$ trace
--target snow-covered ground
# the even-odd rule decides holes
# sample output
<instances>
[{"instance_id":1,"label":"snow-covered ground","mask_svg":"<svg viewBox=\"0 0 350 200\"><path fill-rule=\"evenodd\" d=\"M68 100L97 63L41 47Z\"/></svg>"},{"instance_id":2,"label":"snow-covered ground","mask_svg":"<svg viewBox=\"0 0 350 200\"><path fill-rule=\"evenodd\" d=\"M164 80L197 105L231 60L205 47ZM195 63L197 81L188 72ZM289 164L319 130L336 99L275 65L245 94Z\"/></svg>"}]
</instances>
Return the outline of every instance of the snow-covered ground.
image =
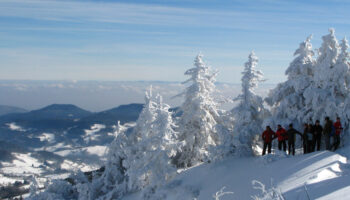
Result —
<instances>
[{"instance_id":1,"label":"snow-covered ground","mask_svg":"<svg viewBox=\"0 0 350 200\"><path fill-rule=\"evenodd\" d=\"M22 127L15 123L8 123L6 125L8 129L14 130L38 139L42 142L46 142L44 146L31 148L25 154L25 151L16 153L11 151L11 158L0 161L0 186L4 186L9 184L13 184L17 181L22 182L26 180L30 182L33 175L38 179L39 184L43 185L46 180L67 178L71 173L80 170L84 172L96 170L103 166L106 159L106 154L108 146L108 140L104 143L89 143L92 141L101 136L101 131L107 127L102 124L94 124L88 129L86 129L83 138L88 144L86 146L78 145L68 141L62 140L57 133L51 132L43 132L35 135L26 130ZM135 125L135 123L131 123L126 126L130 127ZM114 136L113 132L106 134L109 136Z\"/></svg>"},{"instance_id":2,"label":"snow-covered ground","mask_svg":"<svg viewBox=\"0 0 350 200\"><path fill-rule=\"evenodd\" d=\"M174 200L185 199L197 199L201 200L214 199L213 195L222 188L225 187L225 191L230 191L234 193L221 196L220 200L245 199L252 199L252 196L258 196L262 194L260 190L254 189L252 183L256 180L264 184L268 194L270 188L274 187L277 192L282 194L282 198L289 199L350 199L350 169L346 157L340 155L329 151L320 151L304 155L290 156L279 153L262 157L238 158L230 158L216 163L208 164L204 164L187 170L177 175L178 176L160 190L166 194L166 199ZM135 194L125 198L129 200L138 199L139 194Z\"/></svg>"},{"instance_id":3,"label":"snow-covered ground","mask_svg":"<svg viewBox=\"0 0 350 200\"><path fill-rule=\"evenodd\" d=\"M39 148L36 148L33 150L38 151L42 151L57 152L57 151L69 149L69 150L73 149L72 145L66 144L62 142L58 142L60 143L56 143L52 145Z\"/></svg>"},{"instance_id":4,"label":"snow-covered ground","mask_svg":"<svg viewBox=\"0 0 350 200\"><path fill-rule=\"evenodd\" d=\"M10 130L17 131L19 131L24 132L25 130L25 129L18 125L14 122L10 123L8 123L6 124Z\"/></svg>"},{"instance_id":5,"label":"snow-covered ground","mask_svg":"<svg viewBox=\"0 0 350 200\"><path fill-rule=\"evenodd\" d=\"M91 155L95 155L100 157L103 159L105 155L107 148L108 147L104 146L96 145L97 146L92 146L80 148L72 149L67 149L59 151L54 152L54 153L63 157L66 157L70 155L81 156L85 152Z\"/></svg>"},{"instance_id":6,"label":"snow-covered ground","mask_svg":"<svg viewBox=\"0 0 350 200\"><path fill-rule=\"evenodd\" d=\"M44 172L43 168L39 165L43 164L37 159L33 157L32 157L31 153L24 154L22 153L12 153L15 158L12 162L1 162L2 167L0 170L0 185L14 184L17 181L23 181L25 176L26 177L30 177L32 175L39 176Z\"/></svg>"},{"instance_id":7,"label":"snow-covered ground","mask_svg":"<svg viewBox=\"0 0 350 200\"><path fill-rule=\"evenodd\" d=\"M57 155L62 156L63 160L61 161L56 158L37 159L36 156L31 153L12 153L14 159L10 161L6 161L1 162L0 177L0 185L12 184L16 182L25 180L29 178L33 175L44 179L40 184L44 184L47 179L63 179L68 177L70 173L79 170L83 171L83 172L95 170L101 167L104 163L107 150L107 146L101 146L97 145L93 146L75 148L69 145L64 145L63 143L59 143L45 148L36 149L36 151L42 151L44 150L49 151ZM42 134L40 138L50 141L55 138L48 134Z\"/></svg>"},{"instance_id":8,"label":"snow-covered ground","mask_svg":"<svg viewBox=\"0 0 350 200\"><path fill-rule=\"evenodd\" d=\"M55 141L55 135L52 133L45 133L41 134L38 138L41 140L39 141L47 141L49 143L54 143Z\"/></svg>"},{"instance_id":9,"label":"snow-covered ground","mask_svg":"<svg viewBox=\"0 0 350 200\"><path fill-rule=\"evenodd\" d=\"M94 140L101 135L95 134L97 133L101 131L101 130L106 128L106 126L102 124L95 124L91 126L90 129L83 130L85 131L84 141L87 143L89 143L89 142Z\"/></svg>"},{"instance_id":10,"label":"snow-covered ground","mask_svg":"<svg viewBox=\"0 0 350 200\"><path fill-rule=\"evenodd\" d=\"M42 172L42 169L38 167L41 163L36 159L32 157L30 153L26 154L17 153L13 153L13 155L17 158L10 163L8 162L2 162L3 167L1 169L2 172L11 174L16 175L21 175L26 173L38 175L39 174Z\"/></svg>"}]
</instances>

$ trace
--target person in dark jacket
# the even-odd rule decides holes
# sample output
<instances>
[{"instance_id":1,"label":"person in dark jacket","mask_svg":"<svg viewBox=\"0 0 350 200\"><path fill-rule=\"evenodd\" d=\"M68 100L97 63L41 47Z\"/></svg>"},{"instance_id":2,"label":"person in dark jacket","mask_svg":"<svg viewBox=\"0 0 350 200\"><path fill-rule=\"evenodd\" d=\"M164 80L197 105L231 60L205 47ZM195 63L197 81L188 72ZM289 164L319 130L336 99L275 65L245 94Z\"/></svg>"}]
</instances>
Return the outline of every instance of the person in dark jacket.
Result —
<instances>
[{"instance_id":1,"label":"person in dark jacket","mask_svg":"<svg viewBox=\"0 0 350 200\"><path fill-rule=\"evenodd\" d=\"M262 133L262 138L264 142L262 155L265 155L266 151L266 148L268 148L268 153L270 154L271 152L272 140L275 139L276 135L275 137L275 132L269 127L271 126L266 126L266 130Z\"/></svg>"},{"instance_id":2,"label":"person in dark jacket","mask_svg":"<svg viewBox=\"0 0 350 200\"><path fill-rule=\"evenodd\" d=\"M307 152L307 139L308 125L306 122L304 125L304 130L302 135L303 143L303 153L306 154Z\"/></svg>"},{"instance_id":3,"label":"person in dark jacket","mask_svg":"<svg viewBox=\"0 0 350 200\"><path fill-rule=\"evenodd\" d=\"M314 128L314 132L315 138L313 144L313 149L317 148L315 149L318 151L320 151L321 141L323 129L321 125L320 126L320 121L318 120L316 120L315 124L313 130Z\"/></svg>"},{"instance_id":4,"label":"person in dark jacket","mask_svg":"<svg viewBox=\"0 0 350 200\"><path fill-rule=\"evenodd\" d=\"M293 128L293 124L291 124L290 123L289 128L287 132L288 142L288 150L289 156L292 152L292 155L295 155L295 146L296 134L300 135L301 138L302 136L302 134L300 132Z\"/></svg>"},{"instance_id":5,"label":"person in dark jacket","mask_svg":"<svg viewBox=\"0 0 350 200\"><path fill-rule=\"evenodd\" d=\"M337 119L333 126L334 126L335 130L334 141L333 148L334 146L334 151L337 150L338 146L339 148L340 142L340 136L341 132L343 129L341 124L340 119L338 116Z\"/></svg>"},{"instance_id":6,"label":"person in dark jacket","mask_svg":"<svg viewBox=\"0 0 350 200\"><path fill-rule=\"evenodd\" d=\"M306 124L304 125L305 127L303 135L304 152L304 154L312 152L313 150L312 151L313 146L314 134L313 129L311 124Z\"/></svg>"},{"instance_id":7,"label":"person in dark jacket","mask_svg":"<svg viewBox=\"0 0 350 200\"><path fill-rule=\"evenodd\" d=\"M281 152L282 148L283 145L283 151L286 151L286 141L287 137L286 134L286 130L280 125L278 125L276 133L276 135L278 139L278 148Z\"/></svg>"},{"instance_id":8,"label":"person in dark jacket","mask_svg":"<svg viewBox=\"0 0 350 200\"><path fill-rule=\"evenodd\" d=\"M325 123L323 131L323 133L325 140L326 150L330 150L331 146L330 145L330 139L332 131L333 126L333 122L331 121L329 117L325 117Z\"/></svg>"}]
</instances>

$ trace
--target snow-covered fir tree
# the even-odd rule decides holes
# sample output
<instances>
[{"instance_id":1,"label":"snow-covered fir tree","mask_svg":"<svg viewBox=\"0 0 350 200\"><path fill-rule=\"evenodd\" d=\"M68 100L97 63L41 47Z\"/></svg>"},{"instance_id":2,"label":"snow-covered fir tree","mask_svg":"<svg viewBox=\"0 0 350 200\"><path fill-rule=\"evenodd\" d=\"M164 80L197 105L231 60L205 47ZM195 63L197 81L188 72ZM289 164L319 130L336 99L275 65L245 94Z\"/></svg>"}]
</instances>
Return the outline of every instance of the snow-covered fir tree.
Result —
<instances>
[{"instance_id":1,"label":"snow-covered fir tree","mask_svg":"<svg viewBox=\"0 0 350 200\"><path fill-rule=\"evenodd\" d=\"M335 35L335 30L332 28L329 29L329 34L322 37L323 42L319 50L318 51L318 56L316 65L314 73L314 82L318 88L326 88L332 85L332 81L333 75L329 73L331 69L333 69L337 61L337 60L339 53L339 45L337 39Z\"/></svg>"},{"instance_id":2,"label":"snow-covered fir tree","mask_svg":"<svg viewBox=\"0 0 350 200\"><path fill-rule=\"evenodd\" d=\"M347 121L345 112L344 111L344 102L347 102L349 90L347 83L349 79L349 66L346 60L348 54L346 41L343 41L342 47L341 49L336 38L334 29L330 29L330 33L327 35L322 37L323 41L321 48L319 49L319 53L314 70L314 76L313 83L305 90L304 94L306 105L306 111L305 120L309 119L313 121L318 120L316 119L323 121L326 116L328 116L334 120L338 116Z\"/></svg>"},{"instance_id":3,"label":"snow-covered fir tree","mask_svg":"<svg viewBox=\"0 0 350 200\"><path fill-rule=\"evenodd\" d=\"M183 84L191 83L189 87L186 88L183 94L185 98L184 102L181 107L182 113L179 120L179 139L185 143L183 149L177 157L175 161L178 167L189 167L201 162L210 160L210 148L219 144L219 138L216 126L220 120L217 108L217 105L213 98L212 94L215 89L214 81L215 83L216 72L212 72L210 68L203 62L202 55L197 55L194 61L194 67L186 71L185 74L191 77Z\"/></svg>"},{"instance_id":4,"label":"snow-covered fir tree","mask_svg":"<svg viewBox=\"0 0 350 200\"><path fill-rule=\"evenodd\" d=\"M350 54L348 51L349 45L347 39L344 37L340 45L340 53L337 59L337 61L332 71L332 75L337 84L332 90L334 90L335 95L338 102L337 103L338 107L339 105L341 106L338 110L337 115L342 119L343 125L344 127L348 127L350 118L350 83L350 64L349 62L350 58Z\"/></svg>"},{"instance_id":5,"label":"snow-covered fir tree","mask_svg":"<svg viewBox=\"0 0 350 200\"><path fill-rule=\"evenodd\" d=\"M234 100L239 101L238 105L231 110L232 115L234 119L234 126L233 131L234 135L234 143L236 147L236 153L241 154L252 154L252 143L254 136L262 132L262 126L263 118L267 115L268 111L264 108L263 101L261 97L254 93L254 89L257 87L259 82L263 81L263 73L255 68L258 63L258 59L252 51L249 56L247 61L244 66L244 70L242 73L242 93Z\"/></svg>"},{"instance_id":6,"label":"snow-covered fir tree","mask_svg":"<svg viewBox=\"0 0 350 200\"><path fill-rule=\"evenodd\" d=\"M155 110L155 118L152 122L149 130L143 133L139 142L135 146L135 154L130 154L126 160L125 165L127 169L128 182L128 186L132 191L137 190L144 189L143 194L143 199L152 199L152 196L158 187L168 182L176 173L176 169L171 162L171 158L175 156L177 151L177 134L174 130L175 125L172 120L172 113L168 111L170 107L162 102L162 97L158 95Z\"/></svg>"},{"instance_id":7,"label":"snow-covered fir tree","mask_svg":"<svg viewBox=\"0 0 350 200\"><path fill-rule=\"evenodd\" d=\"M79 199L87 199L89 200L101 198L102 199L116 199L120 198L128 192L126 171L128 171L124 164L125 161L132 148L135 143L136 137L132 134L123 126L118 122L117 129L115 133L116 137L110 145L108 149L107 160L105 167L105 170L101 177L92 180L91 184L85 181L81 181L77 186L77 190L79 195ZM145 104L144 111L147 107Z\"/></svg>"},{"instance_id":8,"label":"snow-covered fir tree","mask_svg":"<svg viewBox=\"0 0 350 200\"><path fill-rule=\"evenodd\" d=\"M139 151L138 146L144 138L148 136L152 130L152 124L156 117L156 104L152 99L152 87L149 92L146 92L145 99L145 103L142 111L140 114L135 126L130 130L122 126L118 123L115 140L110 144L107 157L107 161L104 172L101 177L93 180L91 184L87 183L78 184L77 187L79 199L121 199L125 194L137 191L141 189L141 185L146 184L142 182L135 182L139 174L135 173L132 164L131 166L132 159L142 159L142 152Z\"/></svg>"},{"instance_id":9,"label":"snow-covered fir tree","mask_svg":"<svg viewBox=\"0 0 350 200\"><path fill-rule=\"evenodd\" d=\"M314 54L312 49L312 45L310 41L312 36L310 35L304 42L300 43L299 48L295 51L294 56L296 56L289 66L285 72L287 76L287 81L284 82L277 85L277 87L269 92L268 96L265 100L272 108L272 117L268 119L265 123L274 126L278 124L287 125L290 123L294 123L296 127L300 127L303 123L305 119L306 111L305 106L306 106L304 94L305 90L311 85L313 78L313 71L315 63Z\"/></svg>"},{"instance_id":10,"label":"snow-covered fir tree","mask_svg":"<svg viewBox=\"0 0 350 200\"><path fill-rule=\"evenodd\" d=\"M333 69L332 70L332 78L336 81L337 81L339 87L336 92L341 95L342 95L346 98L347 97L343 95L349 92L350 85L350 81L349 70L350 66L349 64L350 54L348 51L349 45L347 39L344 37L340 45L340 52L335 65Z\"/></svg>"},{"instance_id":11,"label":"snow-covered fir tree","mask_svg":"<svg viewBox=\"0 0 350 200\"><path fill-rule=\"evenodd\" d=\"M350 62L349 64L350 58L350 54L348 51L349 45L347 39L344 37L340 46L341 46L341 54L339 55L337 65L340 65L339 68L344 70L347 69L347 75L345 80L347 89L349 89L350 91ZM350 119L350 97L348 96L345 101L344 104L344 115L345 119ZM345 125L350 125L346 123L345 121Z\"/></svg>"},{"instance_id":12,"label":"snow-covered fir tree","mask_svg":"<svg viewBox=\"0 0 350 200\"><path fill-rule=\"evenodd\" d=\"M157 97L157 102L152 99L152 94L150 90L146 95L144 108L141 113L133 130L129 133L121 131L116 139L112 144L109 151L108 162L106 166L106 170L102 177L96 181L95 191L99 188L103 193L92 196L104 199L117 199L122 198L124 194L144 190L142 199L152 198L152 195L156 188L165 183L176 173L176 168L171 163L171 159L176 153L177 148L176 137L176 133L173 129L175 125L172 120L171 112L169 112L169 106L163 103L160 96Z\"/></svg>"}]
</instances>

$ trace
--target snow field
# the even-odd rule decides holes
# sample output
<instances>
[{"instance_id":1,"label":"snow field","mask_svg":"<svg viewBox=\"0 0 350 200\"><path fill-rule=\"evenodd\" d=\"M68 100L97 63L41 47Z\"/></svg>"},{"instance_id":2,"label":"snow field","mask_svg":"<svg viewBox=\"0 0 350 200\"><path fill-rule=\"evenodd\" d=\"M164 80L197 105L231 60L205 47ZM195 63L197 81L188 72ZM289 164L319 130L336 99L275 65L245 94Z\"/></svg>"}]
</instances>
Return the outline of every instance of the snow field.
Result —
<instances>
[{"instance_id":1,"label":"snow field","mask_svg":"<svg viewBox=\"0 0 350 200\"><path fill-rule=\"evenodd\" d=\"M16 158L12 163L6 162L2 162L3 168L0 170L4 173L8 174L19 175L27 173L30 174L34 174L38 175L42 173L42 169L39 167L41 163L36 159L32 157L31 158L31 154L25 154L17 153L13 153L13 154Z\"/></svg>"},{"instance_id":2,"label":"snow field","mask_svg":"<svg viewBox=\"0 0 350 200\"><path fill-rule=\"evenodd\" d=\"M287 156L283 158L278 156L271 162L264 162L263 159L268 159L276 155L267 155L263 157L239 158L229 158L223 161L211 164L204 164L200 166L189 169L177 175L177 177L161 189L160 193L163 192L167 194L166 200L194 199L205 200L213 199L213 195L223 187L226 187L224 191L230 191L234 194L223 195L220 200L245 199L251 199L251 196L260 195L260 191L253 188L251 183L255 180L262 182L267 188L275 187L281 192L284 199L308 199L307 194L312 199L335 199L335 197L342 197L339 199L345 199L350 198L350 178L348 175L349 169L343 169L344 165L348 160L341 155L326 151L322 151L309 154L297 156ZM137 194L128 197L127 200L137 199ZM304 189L307 188L307 193Z\"/></svg>"},{"instance_id":3,"label":"snow field","mask_svg":"<svg viewBox=\"0 0 350 200\"><path fill-rule=\"evenodd\" d=\"M89 143L90 141L97 140L95 139L101 135L96 134L101 130L106 128L106 126L102 124L96 124L92 125L90 129L86 129L85 131L84 140L86 143Z\"/></svg>"}]
</instances>

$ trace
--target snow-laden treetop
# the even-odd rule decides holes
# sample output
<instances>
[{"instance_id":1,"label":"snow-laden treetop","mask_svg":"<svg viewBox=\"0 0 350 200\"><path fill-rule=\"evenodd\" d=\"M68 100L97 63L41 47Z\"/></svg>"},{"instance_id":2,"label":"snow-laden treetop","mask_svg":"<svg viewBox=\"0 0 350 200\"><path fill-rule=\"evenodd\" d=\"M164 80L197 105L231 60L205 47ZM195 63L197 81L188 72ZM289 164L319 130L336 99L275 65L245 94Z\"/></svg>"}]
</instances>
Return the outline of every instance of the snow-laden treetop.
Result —
<instances>
[{"instance_id":1,"label":"snow-laden treetop","mask_svg":"<svg viewBox=\"0 0 350 200\"><path fill-rule=\"evenodd\" d=\"M285 72L285 73L288 77L289 80L292 79L296 78L301 75L309 76L312 75L313 71L312 66L314 61L313 60L314 53L312 49L311 38L312 40L312 35L310 35L306 40L301 43L300 44L299 48L295 51L294 56L297 56L291 63Z\"/></svg>"},{"instance_id":2,"label":"snow-laden treetop","mask_svg":"<svg viewBox=\"0 0 350 200\"><path fill-rule=\"evenodd\" d=\"M318 87L326 87L327 83L331 79L329 71L330 68L333 68L337 61L337 58L339 54L339 45L337 39L335 35L335 30L332 28L329 29L329 34L322 37L323 42L318 52L317 65L315 69L314 80L315 82Z\"/></svg>"},{"instance_id":3,"label":"snow-laden treetop","mask_svg":"<svg viewBox=\"0 0 350 200\"><path fill-rule=\"evenodd\" d=\"M182 83L184 84L189 82L193 82L194 83L191 88L190 86L187 91L187 95L191 93L193 94L196 93L196 94L204 92L206 95L214 90L215 86L214 87L215 78L217 74L217 72L211 73L210 67L205 64L203 60L203 56L202 54L198 54L195 58L194 63L194 67L186 71L185 74L191 76L189 79ZM199 84L194 84L196 83L201 83Z\"/></svg>"},{"instance_id":4,"label":"snow-laden treetop","mask_svg":"<svg viewBox=\"0 0 350 200\"><path fill-rule=\"evenodd\" d=\"M345 36L342 40L341 44L340 45L341 51L338 58L337 63L339 63L344 62L344 63L348 62L350 57L350 53L348 51L349 46L348 41L346 37Z\"/></svg>"},{"instance_id":5,"label":"snow-laden treetop","mask_svg":"<svg viewBox=\"0 0 350 200\"><path fill-rule=\"evenodd\" d=\"M242 81L242 94L238 96L235 100L242 100L247 103L250 102L250 97L251 99L252 94L254 94L254 89L257 87L259 82L264 81L263 77L263 73L259 70L255 70L258 63L258 59L253 51L252 51L249 56L247 61L244 66L245 66L244 70L241 74L243 75L241 79Z\"/></svg>"}]
</instances>

